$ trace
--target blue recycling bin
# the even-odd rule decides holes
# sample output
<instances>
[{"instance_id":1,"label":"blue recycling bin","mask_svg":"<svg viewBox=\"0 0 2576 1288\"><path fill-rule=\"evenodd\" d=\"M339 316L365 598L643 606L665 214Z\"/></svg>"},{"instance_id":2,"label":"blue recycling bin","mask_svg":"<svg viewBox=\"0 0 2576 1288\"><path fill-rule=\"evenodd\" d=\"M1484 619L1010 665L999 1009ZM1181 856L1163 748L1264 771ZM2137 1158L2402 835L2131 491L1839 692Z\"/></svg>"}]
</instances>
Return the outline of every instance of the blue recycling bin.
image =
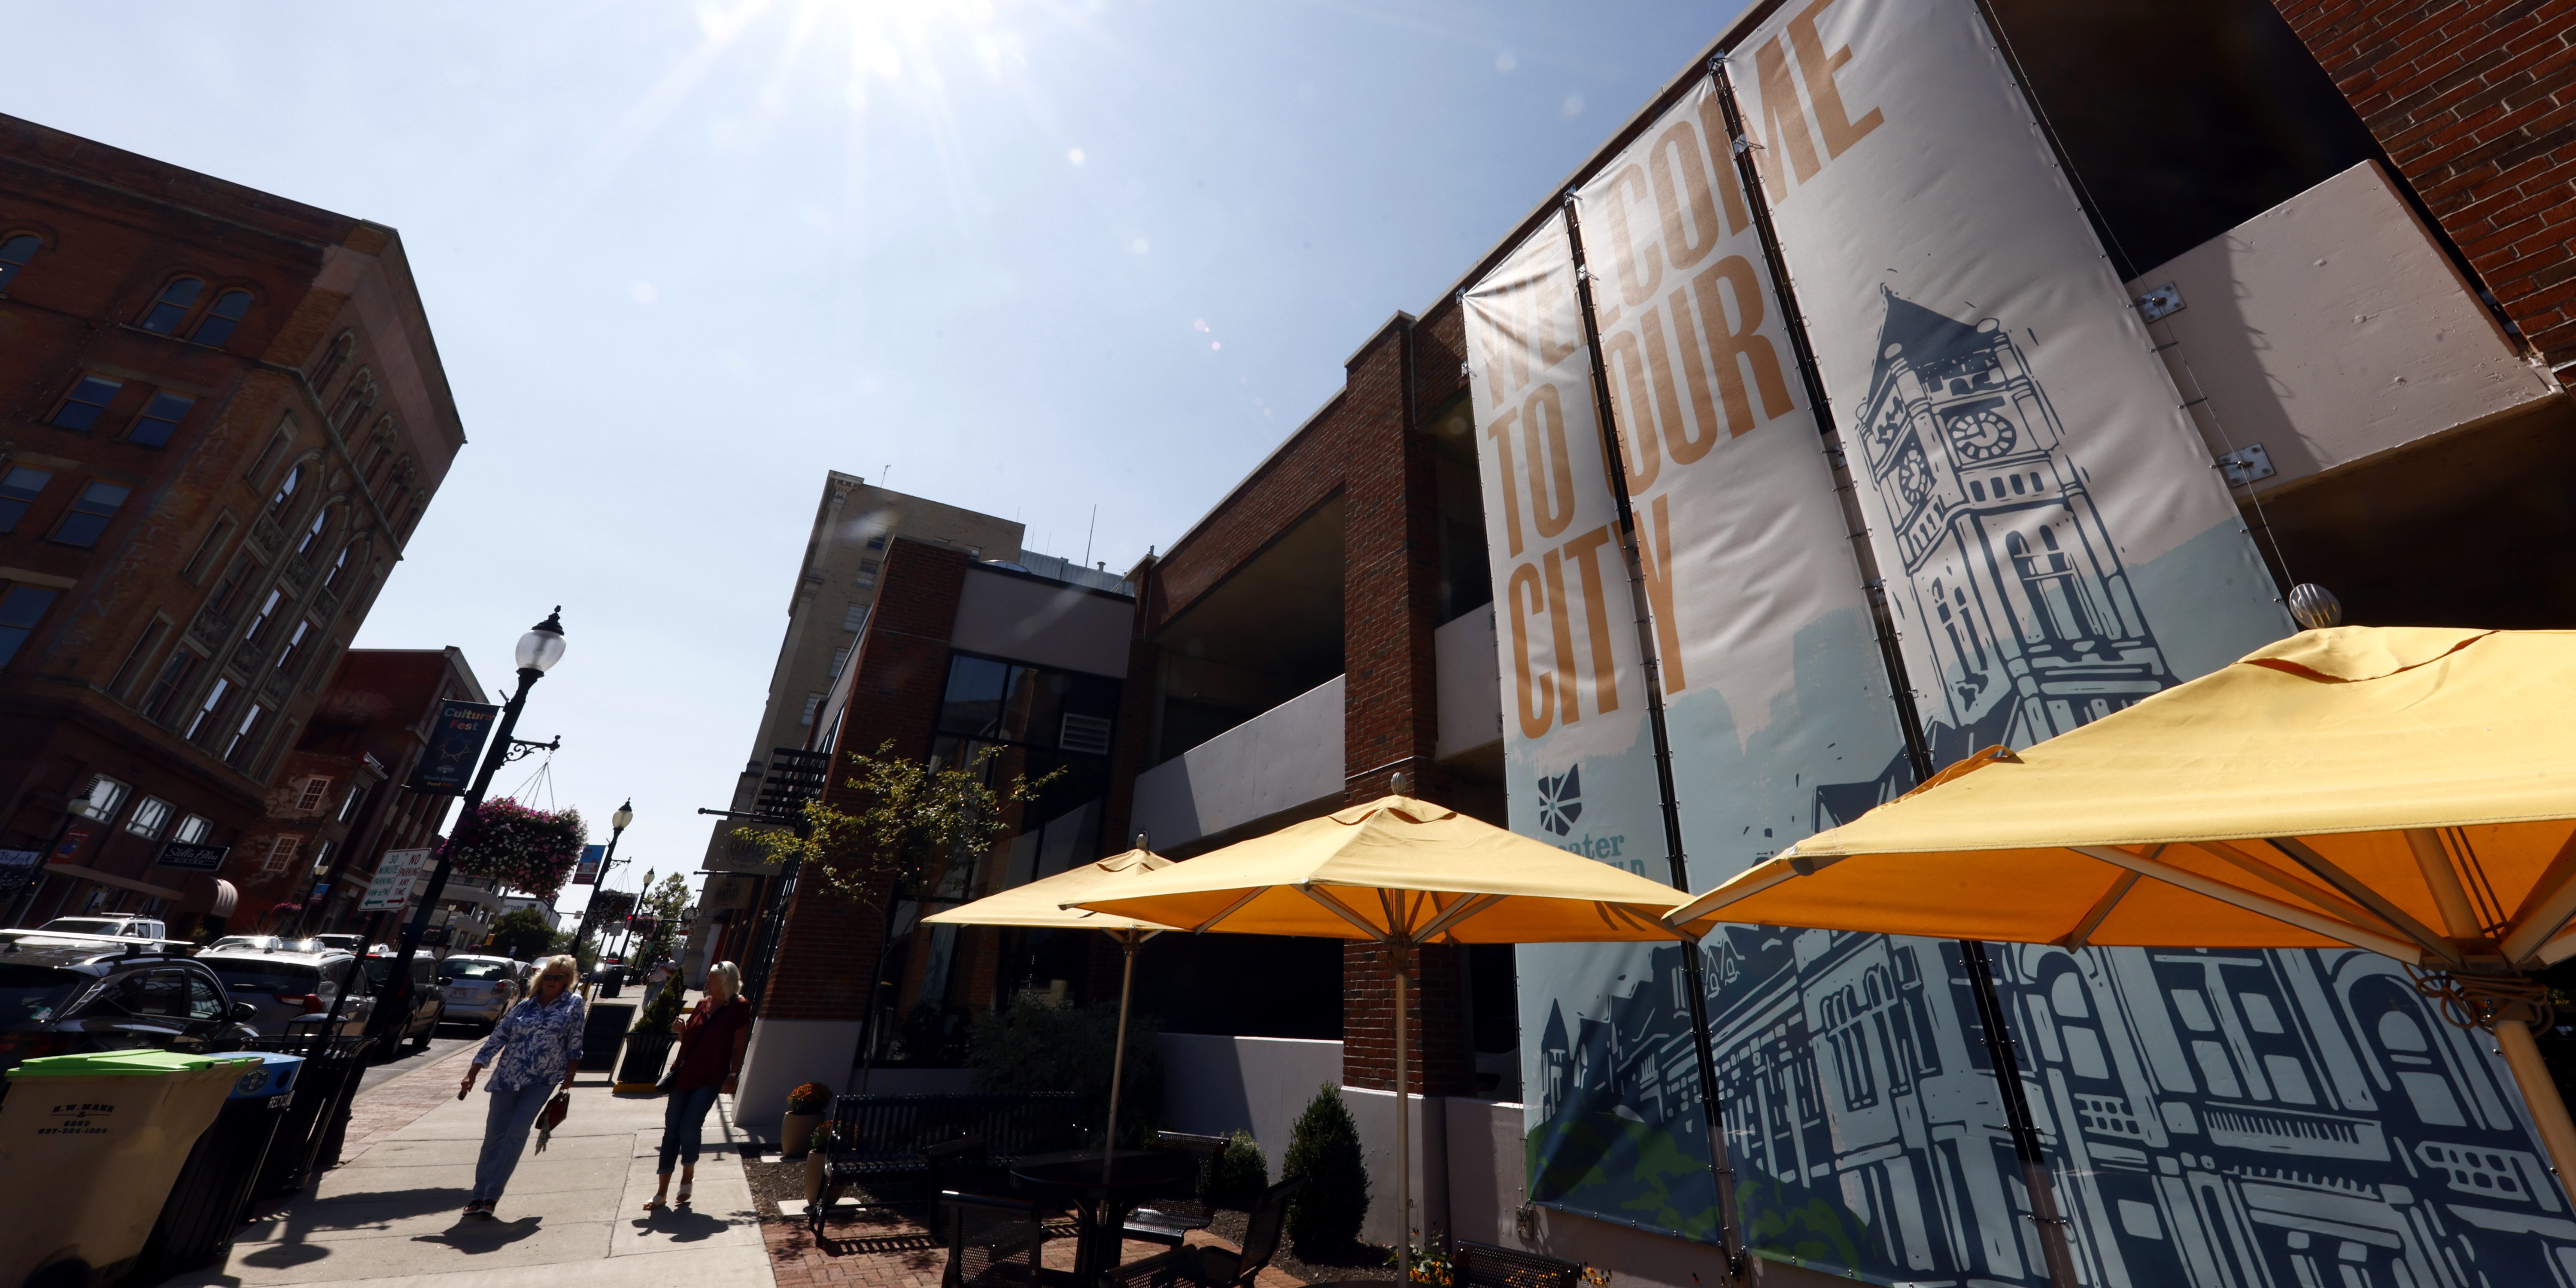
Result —
<instances>
[{"instance_id":1,"label":"blue recycling bin","mask_svg":"<svg viewBox=\"0 0 2576 1288\"><path fill-rule=\"evenodd\" d=\"M262 1052L239 1053L258 1060L237 1081L213 1124L199 1137L173 1185L134 1270L123 1279L126 1283L149 1284L171 1275L222 1262L246 1216L255 1181L291 1103L306 1059L299 1055Z\"/></svg>"}]
</instances>

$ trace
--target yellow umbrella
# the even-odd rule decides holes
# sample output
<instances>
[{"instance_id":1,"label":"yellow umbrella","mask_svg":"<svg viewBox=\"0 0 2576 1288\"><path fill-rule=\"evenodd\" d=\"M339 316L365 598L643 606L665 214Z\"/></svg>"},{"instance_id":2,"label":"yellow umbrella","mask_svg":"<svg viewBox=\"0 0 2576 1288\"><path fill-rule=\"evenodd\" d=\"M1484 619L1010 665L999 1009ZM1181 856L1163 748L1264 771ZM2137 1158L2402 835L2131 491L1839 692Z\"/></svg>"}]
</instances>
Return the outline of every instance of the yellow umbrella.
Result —
<instances>
[{"instance_id":1,"label":"yellow umbrella","mask_svg":"<svg viewBox=\"0 0 2576 1288\"><path fill-rule=\"evenodd\" d=\"M1668 922L1700 934L1720 921L2052 944L2064 947L2362 947L2435 972L2447 1019L2491 1029L2564 1183L2576 1175L2576 1130L2530 1036L2546 996L2525 972L2576 954L2576 727L2565 716L2576 677L2576 633L2345 627L2302 632L2213 673L2019 753L1993 747L1847 825L1808 838L1671 913Z\"/></svg>"},{"instance_id":2,"label":"yellow umbrella","mask_svg":"<svg viewBox=\"0 0 2576 1288\"><path fill-rule=\"evenodd\" d=\"M1399 1284L1409 1282L1410 1214L1407 1090L1406 978L1416 948L1424 944L1665 941L1678 937L1657 919L1683 898L1675 889L1419 800L1393 795L1223 848L1138 878L1113 894L1080 900L1080 906L1115 915L1145 918L1185 930L1370 939L1385 945L1396 990L1396 1167L1399 1183Z\"/></svg>"},{"instance_id":3,"label":"yellow umbrella","mask_svg":"<svg viewBox=\"0 0 2576 1288\"><path fill-rule=\"evenodd\" d=\"M1068 907L1072 901L1118 892L1146 873L1169 866L1172 861L1140 847L1033 881L922 919L925 924L1009 926L1051 929L1087 929L1108 933L1120 944L1124 960L1107 1129L1103 1144L1104 1168L1114 1149L1118 1099L1123 1078L1124 1039L1136 952L1144 941L1172 926Z\"/></svg>"}]
</instances>

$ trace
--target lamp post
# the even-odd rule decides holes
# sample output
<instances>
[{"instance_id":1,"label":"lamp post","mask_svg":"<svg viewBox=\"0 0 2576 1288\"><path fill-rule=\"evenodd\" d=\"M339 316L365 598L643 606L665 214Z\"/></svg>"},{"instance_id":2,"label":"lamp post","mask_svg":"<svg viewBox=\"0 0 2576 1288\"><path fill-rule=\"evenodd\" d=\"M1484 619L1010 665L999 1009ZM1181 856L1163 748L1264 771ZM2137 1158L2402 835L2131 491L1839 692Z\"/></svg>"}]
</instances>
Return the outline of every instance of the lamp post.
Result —
<instances>
[{"instance_id":1,"label":"lamp post","mask_svg":"<svg viewBox=\"0 0 2576 1288\"><path fill-rule=\"evenodd\" d=\"M519 685L508 700L458 816L457 832L483 801L492 779L508 755L513 735L530 688L561 659L566 647L558 608L520 638L514 651ZM440 847L428 885L420 897L418 909L405 927L398 950L390 964L369 1026L368 1037L379 1040L397 1023L409 1018L395 1015L395 1004L408 987L408 969L449 877L455 831Z\"/></svg>"},{"instance_id":2,"label":"lamp post","mask_svg":"<svg viewBox=\"0 0 2576 1288\"><path fill-rule=\"evenodd\" d=\"M594 877L592 898L586 901L581 920L577 926L573 948L576 956L581 945L587 941L596 913L597 895L606 890L610 872L616 862L614 853L622 833L634 819L631 797L611 816L612 838L605 850L599 870Z\"/></svg>"}]
</instances>

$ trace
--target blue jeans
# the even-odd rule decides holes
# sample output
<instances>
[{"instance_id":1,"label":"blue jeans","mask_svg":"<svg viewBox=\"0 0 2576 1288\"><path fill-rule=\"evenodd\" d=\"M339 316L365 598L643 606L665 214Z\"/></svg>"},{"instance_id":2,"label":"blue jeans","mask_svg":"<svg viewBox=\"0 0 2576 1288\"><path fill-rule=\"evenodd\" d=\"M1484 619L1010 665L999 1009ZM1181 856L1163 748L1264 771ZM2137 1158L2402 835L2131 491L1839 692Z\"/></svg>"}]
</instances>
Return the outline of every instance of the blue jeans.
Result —
<instances>
[{"instance_id":1,"label":"blue jeans","mask_svg":"<svg viewBox=\"0 0 2576 1288\"><path fill-rule=\"evenodd\" d=\"M700 1088L672 1091L667 1098L664 1130L659 1149L658 1174L666 1176L672 1172L675 1159L693 1169L700 1156L703 1124L718 1095L721 1084L710 1084Z\"/></svg>"},{"instance_id":2,"label":"blue jeans","mask_svg":"<svg viewBox=\"0 0 2576 1288\"><path fill-rule=\"evenodd\" d=\"M477 1163L472 1199L478 1202L497 1202L519 1162L537 1117L560 1086L553 1081L517 1090L489 1092L486 1132Z\"/></svg>"}]
</instances>

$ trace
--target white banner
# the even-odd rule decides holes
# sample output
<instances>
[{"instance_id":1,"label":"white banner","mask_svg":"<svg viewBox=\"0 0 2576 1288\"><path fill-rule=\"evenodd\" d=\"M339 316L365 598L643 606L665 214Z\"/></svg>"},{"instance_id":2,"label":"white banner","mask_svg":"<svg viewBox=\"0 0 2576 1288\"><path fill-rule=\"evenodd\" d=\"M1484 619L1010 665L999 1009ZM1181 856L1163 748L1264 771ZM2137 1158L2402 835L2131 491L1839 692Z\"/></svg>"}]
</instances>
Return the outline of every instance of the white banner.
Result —
<instances>
[{"instance_id":1,"label":"white banner","mask_svg":"<svg viewBox=\"0 0 2576 1288\"><path fill-rule=\"evenodd\" d=\"M370 884L359 905L361 912L405 909L412 903L436 854L436 849L411 849L384 852L374 872Z\"/></svg>"}]
</instances>

